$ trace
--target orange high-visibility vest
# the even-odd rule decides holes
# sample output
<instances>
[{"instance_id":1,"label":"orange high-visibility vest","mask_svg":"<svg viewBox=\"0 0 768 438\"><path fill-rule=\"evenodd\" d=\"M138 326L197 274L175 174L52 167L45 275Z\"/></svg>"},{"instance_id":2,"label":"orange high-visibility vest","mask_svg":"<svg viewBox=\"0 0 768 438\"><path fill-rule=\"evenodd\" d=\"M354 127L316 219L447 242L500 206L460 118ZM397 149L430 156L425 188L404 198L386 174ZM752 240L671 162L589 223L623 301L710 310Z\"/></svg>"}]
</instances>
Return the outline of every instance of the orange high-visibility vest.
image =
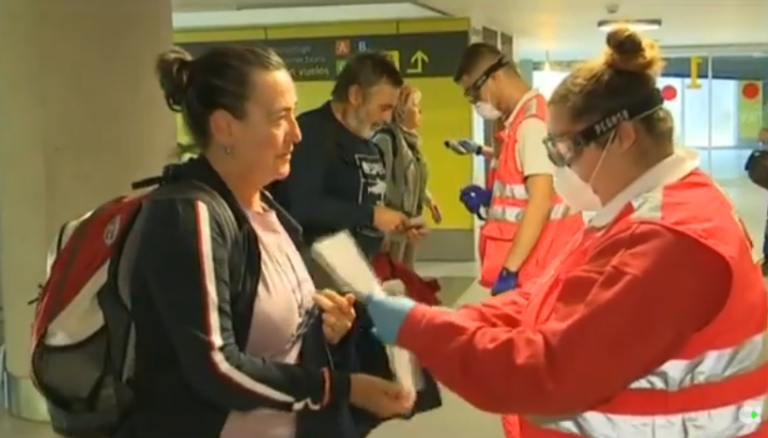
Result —
<instances>
[{"instance_id":1,"label":"orange high-visibility vest","mask_svg":"<svg viewBox=\"0 0 768 438\"><path fill-rule=\"evenodd\" d=\"M484 287L492 287L505 261L518 228L518 224L528 203L528 197L523 170L518 163L517 140L516 136L522 123L529 118L537 118L543 121L547 119L546 99L540 94L536 94L525 101L507 125L507 129L499 133L502 144L497 150L497 156L492 160L488 174L492 192L492 200L487 212L487 220L481 229L479 248L482 268L480 282ZM553 202L550 222L541 234L537 245L518 274L519 282L522 286L544 268L560 246L583 227L583 219L578 215L574 215L558 197Z\"/></svg>"},{"instance_id":2,"label":"orange high-visibility vest","mask_svg":"<svg viewBox=\"0 0 768 438\"><path fill-rule=\"evenodd\" d=\"M765 356L765 334L768 323L768 301L762 277L753 260L751 248L735 215L728 212L711 212L711 204L722 196L719 190L703 172L696 170L681 179L633 199L612 223L601 229L589 228L573 248L567 250L554 264L559 272L567 271L570 266L581 266L587 261L590 249L600 245L600 238L618 225L633 221L656 221L698 240L719 253L730 265L733 279L729 298L718 316L690 339L685 346L665 363L645 376L638 377L612 399L590 410L551 418L544 416L520 416L521 438L768 438L768 426L763 409L768 398L768 367ZM547 307L560 287L553 268L536 287L522 322L525 327L534 327L546 322L551 312ZM675 274L675 267L670 265L670 276ZM610 361L610 352L604 359Z\"/></svg>"}]
</instances>

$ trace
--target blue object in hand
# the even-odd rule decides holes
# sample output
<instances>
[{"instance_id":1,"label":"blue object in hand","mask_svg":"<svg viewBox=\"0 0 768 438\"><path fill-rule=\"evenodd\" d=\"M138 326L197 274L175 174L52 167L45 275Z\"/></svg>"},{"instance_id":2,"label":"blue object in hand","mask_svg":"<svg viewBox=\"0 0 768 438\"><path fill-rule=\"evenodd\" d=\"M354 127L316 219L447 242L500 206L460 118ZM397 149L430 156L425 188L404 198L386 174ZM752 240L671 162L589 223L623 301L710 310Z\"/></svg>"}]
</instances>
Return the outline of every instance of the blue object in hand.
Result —
<instances>
[{"instance_id":1,"label":"blue object in hand","mask_svg":"<svg viewBox=\"0 0 768 438\"><path fill-rule=\"evenodd\" d=\"M400 329L406 317L416 303L412 300L406 297L375 297L371 296L366 303L369 315L374 324L374 331L377 337L385 344L395 345L397 340Z\"/></svg>"},{"instance_id":2,"label":"blue object in hand","mask_svg":"<svg viewBox=\"0 0 768 438\"><path fill-rule=\"evenodd\" d=\"M460 200L468 211L473 214L478 214L481 208L490 206L492 195L491 191L480 186L476 185L470 185L463 188L460 193Z\"/></svg>"},{"instance_id":3,"label":"blue object in hand","mask_svg":"<svg viewBox=\"0 0 768 438\"><path fill-rule=\"evenodd\" d=\"M500 273L496 281L491 289L491 295L494 296L516 289L518 280L518 276L516 272L513 272L506 268L503 268Z\"/></svg>"},{"instance_id":4,"label":"blue object in hand","mask_svg":"<svg viewBox=\"0 0 768 438\"><path fill-rule=\"evenodd\" d=\"M465 139L461 139L457 141L451 140L447 140L444 142L445 146L454 152L460 155L467 155L472 154L479 155L481 152L481 145L478 144L470 140Z\"/></svg>"}]
</instances>

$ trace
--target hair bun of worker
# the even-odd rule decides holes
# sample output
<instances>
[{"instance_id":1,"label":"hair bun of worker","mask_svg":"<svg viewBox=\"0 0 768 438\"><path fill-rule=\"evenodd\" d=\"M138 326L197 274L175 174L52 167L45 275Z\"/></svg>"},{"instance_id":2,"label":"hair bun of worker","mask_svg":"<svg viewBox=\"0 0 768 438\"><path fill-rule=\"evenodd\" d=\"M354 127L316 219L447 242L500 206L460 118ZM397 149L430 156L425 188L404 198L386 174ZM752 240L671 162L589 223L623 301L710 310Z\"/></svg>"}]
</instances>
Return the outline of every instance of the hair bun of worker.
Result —
<instances>
[{"instance_id":1,"label":"hair bun of worker","mask_svg":"<svg viewBox=\"0 0 768 438\"><path fill-rule=\"evenodd\" d=\"M157 56L155 70L168 107L175 112L181 112L184 104L186 89L186 85L192 60L191 54L180 48L175 47Z\"/></svg>"},{"instance_id":2,"label":"hair bun of worker","mask_svg":"<svg viewBox=\"0 0 768 438\"><path fill-rule=\"evenodd\" d=\"M658 45L655 41L646 39L627 27L618 27L611 30L607 35L606 40L607 50L604 61L606 66L616 71L631 72L659 76L663 67L663 62Z\"/></svg>"}]
</instances>

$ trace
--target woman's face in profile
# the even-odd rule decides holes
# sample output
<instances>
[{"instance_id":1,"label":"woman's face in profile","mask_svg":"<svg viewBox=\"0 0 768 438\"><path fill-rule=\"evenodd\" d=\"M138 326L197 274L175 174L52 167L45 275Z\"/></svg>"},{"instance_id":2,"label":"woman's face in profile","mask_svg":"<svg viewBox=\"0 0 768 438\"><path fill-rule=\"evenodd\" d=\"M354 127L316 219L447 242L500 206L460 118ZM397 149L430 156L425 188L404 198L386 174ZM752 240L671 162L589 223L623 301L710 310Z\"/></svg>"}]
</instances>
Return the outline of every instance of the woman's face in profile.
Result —
<instances>
[{"instance_id":1,"label":"woman's face in profile","mask_svg":"<svg viewBox=\"0 0 768 438\"><path fill-rule=\"evenodd\" d=\"M421 108L420 101L414 99L414 102L406 108L404 115L404 124L406 128L411 129L418 129L421 125L422 110Z\"/></svg>"},{"instance_id":2,"label":"woman's face in profile","mask_svg":"<svg viewBox=\"0 0 768 438\"><path fill-rule=\"evenodd\" d=\"M267 183L287 177L290 171L291 154L295 145L301 141L301 133L296 119L297 105L297 95L295 85L289 73L285 69L271 72L260 72L253 75L253 92L246 106L246 116L240 123L236 137L236 153L245 171L258 175L258 179Z\"/></svg>"}]
</instances>

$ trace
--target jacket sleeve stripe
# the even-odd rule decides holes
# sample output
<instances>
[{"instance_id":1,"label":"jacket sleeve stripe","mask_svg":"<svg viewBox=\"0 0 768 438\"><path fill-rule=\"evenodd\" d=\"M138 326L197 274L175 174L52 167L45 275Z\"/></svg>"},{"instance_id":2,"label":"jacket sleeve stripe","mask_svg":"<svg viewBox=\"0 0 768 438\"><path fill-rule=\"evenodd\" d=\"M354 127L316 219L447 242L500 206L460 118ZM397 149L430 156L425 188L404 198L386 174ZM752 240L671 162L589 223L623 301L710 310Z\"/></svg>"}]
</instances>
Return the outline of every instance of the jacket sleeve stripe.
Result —
<instances>
[{"instance_id":1,"label":"jacket sleeve stripe","mask_svg":"<svg viewBox=\"0 0 768 438\"><path fill-rule=\"evenodd\" d=\"M274 400L293 404L297 402L293 397L252 379L231 365L226 359L222 351L224 345L218 311L219 307L219 295L216 284L211 232L210 215L207 207L202 201L197 201L195 207L196 212L200 263L202 277L201 282L205 296L205 310L207 314L207 333L210 349L210 359L216 370L234 384L246 390ZM302 405L309 401L300 402Z\"/></svg>"}]
</instances>

